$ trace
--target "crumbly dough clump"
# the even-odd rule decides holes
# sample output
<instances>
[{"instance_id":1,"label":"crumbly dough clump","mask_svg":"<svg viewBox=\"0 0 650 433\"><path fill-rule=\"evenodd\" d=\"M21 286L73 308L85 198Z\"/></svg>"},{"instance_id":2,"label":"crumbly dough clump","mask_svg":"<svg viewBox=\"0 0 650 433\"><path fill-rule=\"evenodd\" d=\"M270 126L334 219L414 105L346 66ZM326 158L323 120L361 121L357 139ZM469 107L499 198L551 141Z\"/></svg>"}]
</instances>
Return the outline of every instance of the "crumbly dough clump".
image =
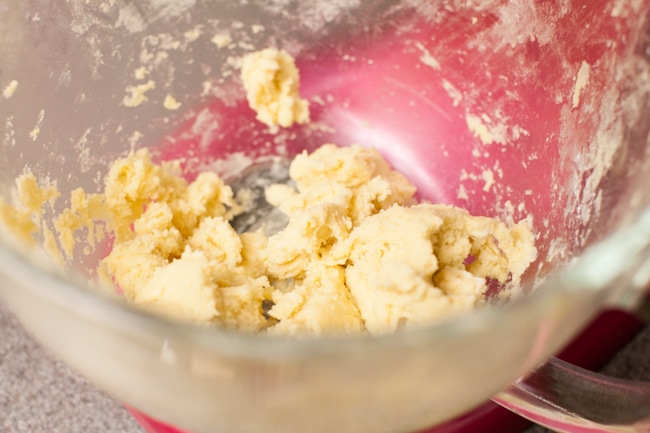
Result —
<instances>
[{"instance_id":1,"label":"crumbly dough clump","mask_svg":"<svg viewBox=\"0 0 650 433\"><path fill-rule=\"evenodd\" d=\"M403 176L392 169L376 150L359 146L341 147L327 144L310 154L305 152L294 158L289 171L296 186L272 185L266 191L267 200L289 216L287 227L270 237L258 232L238 234L228 222L242 211L231 190L216 174L205 172L189 183L181 175L178 163L153 164L147 150L141 150L115 162L107 176L102 194L86 194L81 190L72 191L71 205L55 219L61 248L70 259L75 253L75 244L85 232L85 245L93 248L101 237L98 233L105 230L114 243L99 266L99 275L113 287L117 287L130 302L177 319L227 326L247 331L289 335L336 333L390 334L399 328L426 324L484 303L488 279L517 284L523 272L537 256L533 235L524 222L509 227L497 219L473 216L458 207L414 202L415 187ZM30 212L56 197L55 190L38 188L32 179L33 200L23 197ZM33 234L35 225L20 229ZM4 219L16 220L14 213Z\"/></svg>"},{"instance_id":2,"label":"crumbly dough clump","mask_svg":"<svg viewBox=\"0 0 650 433\"><path fill-rule=\"evenodd\" d=\"M257 114L256 118L261 122L269 126L272 132L277 132L278 127L290 127L295 123L302 124L309 121L309 102L299 96L299 73L292 56L285 51L268 48L263 50L250 53L243 58L241 69L241 77L249 105Z\"/></svg>"},{"instance_id":3,"label":"crumbly dough clump","mask_svg":"<svg viewBox=\"0 0 650 433\"><path fill-rule=\"evenodd\" d=\"M7 243L18 250L29 252L34 251L37 245L37 239L41 239L43 247L41 252L52 262L58 265L63 263L62 256L57 248L54 234L42 217L44 209L46 203L52 204L61 195L55 186L50 184L40 185L33 173L27 172L15 179L14 204L9 203L0 196L0 233ZM39 256L38 261L43 263Z\"/></svg>"}]
</instances>

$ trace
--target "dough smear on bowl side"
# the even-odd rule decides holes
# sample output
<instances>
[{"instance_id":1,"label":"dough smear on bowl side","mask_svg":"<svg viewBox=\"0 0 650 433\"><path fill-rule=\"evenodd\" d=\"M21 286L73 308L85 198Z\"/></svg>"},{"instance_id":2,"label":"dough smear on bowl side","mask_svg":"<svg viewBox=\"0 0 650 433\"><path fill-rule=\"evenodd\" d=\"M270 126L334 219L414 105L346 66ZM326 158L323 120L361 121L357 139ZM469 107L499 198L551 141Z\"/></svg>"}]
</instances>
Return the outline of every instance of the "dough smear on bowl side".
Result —
<instances>
[{"instance_id":1,"label":"dough smear on bowl side","mask_svg":"<svg viewBox=\"0 0 650 433\"><path fill-rule=\"evenodd\" d=\"M286 128L291 126L295 123L301 124L309 122L309 108L308 101L300 97L299 90L299 71L292 56L285 51L270 48L248 54L242 59L241 72L241 78L249 105L256 113L256 119L270 127L270 131L274 133L278 131L280 127Z\"/></svg>"}]
</instances>

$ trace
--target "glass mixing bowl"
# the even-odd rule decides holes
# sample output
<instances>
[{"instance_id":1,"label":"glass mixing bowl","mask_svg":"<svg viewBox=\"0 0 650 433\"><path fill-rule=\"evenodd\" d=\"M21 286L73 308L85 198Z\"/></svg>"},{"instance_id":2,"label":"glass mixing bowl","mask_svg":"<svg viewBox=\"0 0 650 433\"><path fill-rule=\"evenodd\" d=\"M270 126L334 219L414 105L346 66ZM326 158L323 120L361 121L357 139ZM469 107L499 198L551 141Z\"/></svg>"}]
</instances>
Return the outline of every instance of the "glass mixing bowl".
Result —
<instances>
[{"instance_id":1,"label":"glass mixing bowl","mask_svg":"<svg viewBox=\"0 0 650 433\"><path fill-rule=\"evenodd\" d=\"M374 338L360 336L307 339L272 338L173 323L131 309L118 296L110 297L86 283L100 257L89 256L70 264L66 272L53 271L42 254L21 252L6 243L0 248L0 297L42 343L97 385L132 407L168 424L191 432L407 432L434 425L474 407L509 386L561 348L600 310L611 305L632 307L645 289L650 273L650 187L650 70L648 1L582 0L556 2L516 1L313 1L304 0L230 1L0 0L1 99L0 104L0 189L7 200L15 178L29 168L39 177L55 180L64 197L77 186L96 192L111 161L135 148L150 147L157 159L183 157L187 176L214 167L217 160L255 161L275 154L289 157L327 142L373 146L417 185L421 199L460 205L477 214L516 220L531 215L540 255L522 281L527 296L427 327ZM301 93L310 101L312 122L271 134L248 107L238 73L238 59L247 52L271 46L286 49L295 57L302 77ZM500 402L533 418L542 410L516 392L500 394ZM545 409L556 429L591 421ZM649 421L626 420L628 432L647 427ZM182 104L178 108L163 103L168 95Z\"/></svg>"}]
</instances>

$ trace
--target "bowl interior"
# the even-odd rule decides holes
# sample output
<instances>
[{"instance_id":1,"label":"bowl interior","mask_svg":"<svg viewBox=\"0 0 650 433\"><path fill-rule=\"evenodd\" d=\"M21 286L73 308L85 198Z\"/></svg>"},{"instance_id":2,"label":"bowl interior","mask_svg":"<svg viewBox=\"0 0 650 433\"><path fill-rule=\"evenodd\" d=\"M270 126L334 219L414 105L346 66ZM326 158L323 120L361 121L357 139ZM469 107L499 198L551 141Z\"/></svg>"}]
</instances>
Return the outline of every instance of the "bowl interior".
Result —
<instances>
[{"instance_id":1,"label":"bowl interior","mask_svg":"<svg viewBox=\"0 0 650 433\"><path fill-rule=\"evenodd\" d=\"M478 215L497 216L512 223L530 217L540 255L522 281L530 289L593 244L633 219L650 201L644 182L650 170L648 154L650 71L647 55L648 2L576 1L570 3L489 1L485 2L292 2L270 1L234 6L229 2L204 1L154 2L116 6L99 2L47 2L34 0L7 4L0 47L8 62L0 73L0 84L5 90L0 109L0 183L7 198L15 178L28 168L40 178L55 180L64 198L76 187L98 192L110 162L134 148L150 147L157 160L181 159L188 179L205 169L231 175L271 156L290 157L329 142L344 146L354 143L377 148L393 166L417 185L420 199L459 205ZM247 104L238 71L241 55L270 46L286 49L295 57L301 75L301 94L310 101L311 122L272 133L256 119ZM92 276L102 250L69 264L70 270ZM140 104L124 104L138 86L150 87ZM169 94L182 104L172 111L163 102Z\"/></svg>"},{"instance_id":2,"label":"bowl interior","mask_svg":"<svg viewBox=\"0 0 650 433\"><path fill-rule=\"evenodd\" d=\"M56 179L63 196L78 185L96 191L110 161L134 147L155 147L158 159L183 158L188 177L204 169L231 171L269 155L292 156L330 141L341 146L357 143L378 148L394 167L407 175L417 186L421 199L461 205L475 214L495 216L516 221L531 216L541 255L530 274L542 277L623 222L646 200L639 184L646 170L646 135L647 64L645 58L645 14L612 2L589 2L589 15L583 12L587 5L533 7L496 2L472 7L465 5L417 7L370 2L358 8L344 1L328 7L299 4L293 12L264 3L242 7L220 7L199 3L192 6L109 9L87 5L41 11L36 1L22 6L27 21L15 32L23 51L3 74L3 84L18 81L17 91L0 108L4 123L2 178L5 188L26 166L42 177ZM295 56L301 75L303 96L310 100L312 123L271 134L247 106L238 73L238 59L248 51L268 46L285 48ZM123 103L134 87L155 83L141 104L130 108ZM179 110L167 110L162 102L168 94L182 103ZM220 48L214 36L226 37L232 42ZM214 164L219 159L238 160L238 165Z\"/></svg>"}]
</instances>

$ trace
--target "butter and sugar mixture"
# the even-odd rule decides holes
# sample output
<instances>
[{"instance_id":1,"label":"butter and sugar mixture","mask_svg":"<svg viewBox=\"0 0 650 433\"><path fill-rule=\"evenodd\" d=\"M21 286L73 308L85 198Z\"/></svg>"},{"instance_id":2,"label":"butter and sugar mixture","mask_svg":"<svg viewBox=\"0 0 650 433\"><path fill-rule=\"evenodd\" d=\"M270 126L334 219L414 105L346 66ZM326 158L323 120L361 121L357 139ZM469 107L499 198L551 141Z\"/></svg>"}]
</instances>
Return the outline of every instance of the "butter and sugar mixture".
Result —
<instances>
[{"instance_id":1,"label":"butter and sugar mixture","mask_svg":"<svg viewBox=\"0 0 650 433\"><path fill-rule=\"evenodd\" d=\"M76 244L81 238L89 249L105 236L112 239L112 246L97 268L102 282L120 291L129 302L175 319L225 326L247 331L289 335L336 333L390 334L399 328L427 324L459 312L470 310L484 303L488 279L516 285L525 269L537 258L534 237L525 221L509 226L497 219L470 215L466 210L453 206L415 202L415 186L391 167L376 150L355 145L343 148L327 143L313 152L296 155L290 166L291 185L277 184L266 187L266 200L288 216L287 226L271 236L260 231L237 233L230 222L247 207L236 199L231 188L214 172L203 172L191 183L182 176L178 162L154 163L145 148L115 161L105 179L103 192L88 195L81 189L73 190L68 207L55 218L56 239L48 237L69 260L73 259ZM50 186L38 187L31 175L17 179L22 195L14 205L3 203L0 209L5 228L21 231L23 238L39 230L37 224L26 226L18 216L31 213L32 219L41 214L34 208L57 199L59 194Z\"/></svg>"}]
</instances>

